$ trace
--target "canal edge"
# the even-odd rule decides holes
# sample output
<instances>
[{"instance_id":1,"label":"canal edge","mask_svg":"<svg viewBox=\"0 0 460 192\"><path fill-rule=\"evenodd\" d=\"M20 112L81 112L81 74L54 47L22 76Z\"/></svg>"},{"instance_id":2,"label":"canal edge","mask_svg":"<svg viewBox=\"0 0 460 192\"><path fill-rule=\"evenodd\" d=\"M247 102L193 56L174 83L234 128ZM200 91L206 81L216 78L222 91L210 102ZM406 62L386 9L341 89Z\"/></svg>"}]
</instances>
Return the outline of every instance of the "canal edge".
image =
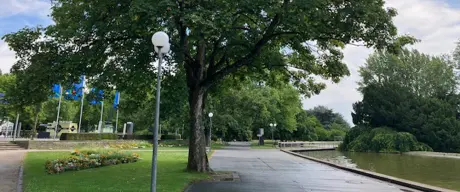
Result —
<instances>
[{"instance_id":1,"label":"canal edge","mask_svg":"<svg viewBox=\"0 0 460 192\"><path fill-rule=\"evenodd\" d=\"M281 151L289 154L292 155L313 161L327 165L333 167L343 170L366 176L369 177L380 180L395 184L402 186L407 187L418 190L430 192L456 192L453 190L447 189L439 187L429 185L416 182L398 178L373 172L367 171L362 169L346 167L329 162L325 161L315 158L296 153L288 150L285 150L281 149Z\"/></svg>"}]
</instances>

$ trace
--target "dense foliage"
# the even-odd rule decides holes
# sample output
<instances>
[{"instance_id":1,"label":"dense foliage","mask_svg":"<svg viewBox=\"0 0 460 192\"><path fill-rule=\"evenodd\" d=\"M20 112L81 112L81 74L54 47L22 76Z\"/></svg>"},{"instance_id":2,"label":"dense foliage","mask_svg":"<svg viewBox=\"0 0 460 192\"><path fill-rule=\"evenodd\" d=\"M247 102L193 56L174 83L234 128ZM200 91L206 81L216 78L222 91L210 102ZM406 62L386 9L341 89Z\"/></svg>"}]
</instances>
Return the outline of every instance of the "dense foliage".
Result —
<instances>
[{"instance_id":1,"label":"dense foliage","mask_svg":"<svg viewBox=\"0 0 460 192\"><path fill-rule=\"evenodd\" d=\"M397 152L420 151L433 151L430 147L422 143L418 142L416 138L412 134L405 132L398 132L386 127L374 128L362 127L358 126L350 130L347 134L341 146L341 150L360 152Z\"/></svg>"},{"instance_id":2,"label":"dense foliage","mask_svg":"<svg viewBox=\"0 0 460 192\"><path fill-rule=\"evenodd\" d=\"M118 138L117 134L109 133L76 133L62 133L60 137L60 140L81 140L85 141L90 140L114 140L118 139Z\"/></svg>"},{"instance_id":3,"label":"dense foliage","mask_svg":"<svg viewBox=\"0 0 460 192\"><path fill-rule=\"evenodd\" d=\"M459 107L460 99L456 91L458 83L454 70L454 63L446 57L435 57L419 53L415 50L405 50L400 55L395 55L384 52L379 52L370 56L365 66L360 69L362 79L359 90L363 95L363 100L354 104L352 117L355 124L369 127L369 129L381 127L387 127L397 132L396 134L404 133L414 135L417 140L428 145L435 151L460 152L460 132ZM371 148L363 148L362 146L371 146L371 140L362 139L360 145L344 146L345 149L361 148L358 150L374 150ZM359 138L359 137L347 135L347 139ZM351 144L355 141L345 142L344 145ZM396 142L390 139L385 142ZM397 150L403 149L393 148Z\"/></svg>"},{"instance_id":4,"label":"dense foliage","mask_svg":"<svg viewBox=\"0 0 460 192\"><path fill-rule=\"evenodd\" d=\"M5 40L18 56L18 61L13 68L14 72L21 75L25 74L22 85L29 85L30 91L39 89L38 93L51 84L77 78L80 74L85 74L98 86L108 88L115 86L122 91L137 95L136 98L148 97L156 74L151 64L155 57L150 40L150 35L159 30L167 31L171 38L171 52L167 57L166 77L184 71L183 78L186 82L189 110L187 123L190 135L190 144L188 170L204 172L209 170L205 149L205 133L202 120L208 91L227 77L244 77L252 75L270 76L271 72L282 74L284 83L292 82L304 95L318 94L325 87L323 83L316 82L313 75L337 82L350 72L342 61L343 55L341 49L348 43L363 42L364 46L396 52L404 44L413 42L412 38L396 39L397 31L391 19L397 14L395 9L385 9L383 0L347 0L343 1L327 0L297 1L262 0L218 1L183 1L160 0L155 3L145 0L128 1L122 0L105 1L63 0L53 0L52 14L54 24L46 28L27 28L5 36ZM29 100L28 103L37 103L38 107L45 99L41 96Z\"/></svg>"}]
</instances>

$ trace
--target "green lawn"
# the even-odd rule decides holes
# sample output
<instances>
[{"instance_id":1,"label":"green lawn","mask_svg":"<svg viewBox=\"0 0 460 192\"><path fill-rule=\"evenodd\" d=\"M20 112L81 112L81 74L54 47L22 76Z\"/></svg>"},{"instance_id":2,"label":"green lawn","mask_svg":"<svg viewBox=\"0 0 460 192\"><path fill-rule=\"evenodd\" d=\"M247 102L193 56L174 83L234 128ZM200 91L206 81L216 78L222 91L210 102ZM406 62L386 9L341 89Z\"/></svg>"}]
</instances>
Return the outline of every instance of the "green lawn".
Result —
<instances>
[{"instance_id":1,"label":"green lawn","mask_svg":"<svg viewBox=\"0 0 460 192\"><path fill-rule=\"evenodd\" d=\"M264 140L264 145L258 145L258 140L253 140L251 143L251 148L254 149L276 149L275 145L273 145L273 140Z\"/></svg>"},{"instance_id":2,"label":"green lawn","mask_svg":"<svg viewBox=\"0 0 460 192\"><path fill-rule=\"evenodd\" d=\"M151 169L151 162L152 152L138 152L142 160L135 163L110 166L99 168L76 171L66 172L59 175L48 175L45 171L44 165L46 160L50 160L69 156L69 152L29 152L26 157L24 163L24 179L23 184L25 192L139 192L149 191L150 187ZM193 173L185 172L188 152L159 152L158 161L158 170L157 191L162 192L181 192L192 181L210 178L207 174Z\"/></svg>"},{"instance_id":3,"label":"green lawn","mask_svg":"<svg viewBox=\"0 0 460 192\"><path fill-rule=\"evenodd\" d=\"M226 144L218 143L213 143L212 146L212 150L219 149L221 149L225 147L226 146L228 146Z\"/></svg>"}]
</instances>

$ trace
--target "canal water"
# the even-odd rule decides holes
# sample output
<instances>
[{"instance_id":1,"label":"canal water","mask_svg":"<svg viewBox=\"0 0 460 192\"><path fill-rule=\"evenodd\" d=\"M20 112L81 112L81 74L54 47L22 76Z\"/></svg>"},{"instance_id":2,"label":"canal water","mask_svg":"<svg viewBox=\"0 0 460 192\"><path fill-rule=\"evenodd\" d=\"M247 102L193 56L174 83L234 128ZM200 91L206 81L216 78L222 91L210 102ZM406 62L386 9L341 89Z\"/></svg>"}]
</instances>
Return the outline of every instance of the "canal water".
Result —
<instances>
[{"instance_id":1,"label":"canal water","mask_svg":"<svg viewBox=\"0 0 460 192\"><path fill-rule=\"evenodd\" d=\"M301 154L332 162L344 166L363 169L379 173L395 177L441 187L460 191L460 158L452 158L434 157L399 154L375 153L342 152L338 151L314 151L312 152L300 152Z\"/></svg>"}]
</instances>

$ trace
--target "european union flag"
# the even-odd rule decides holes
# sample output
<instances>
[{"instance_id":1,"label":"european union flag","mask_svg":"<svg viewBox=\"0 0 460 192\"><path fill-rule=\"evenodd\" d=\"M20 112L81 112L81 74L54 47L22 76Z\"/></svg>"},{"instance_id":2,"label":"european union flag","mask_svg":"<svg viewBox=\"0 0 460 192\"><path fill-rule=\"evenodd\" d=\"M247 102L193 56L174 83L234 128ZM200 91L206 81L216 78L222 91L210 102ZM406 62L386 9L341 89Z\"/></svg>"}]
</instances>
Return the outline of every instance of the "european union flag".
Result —
<instances>
[{"instance_id":1,"label":"european union flag","mask_svg":"<svg viewBox=\"0 0 460 192\"><path fill-rule=\"evenodd\" d=\"M65 99L68 100L78 100L82 97L85 85L85 76L82 75L80 78L80 79L79 83L74 83L71 88L65 91Z\"/></svg>"},{"instance_id":2,"label":"european union flag","mask_svg":"<svg viewBox=\"0 0 460 192\"><path fill-rule=\"evenodd\" d=\"M114 100L113 107L114 109L118 109L119 102L120 98L120 92L116 91L115 97Z\"/></svg>"}]
</instances>

